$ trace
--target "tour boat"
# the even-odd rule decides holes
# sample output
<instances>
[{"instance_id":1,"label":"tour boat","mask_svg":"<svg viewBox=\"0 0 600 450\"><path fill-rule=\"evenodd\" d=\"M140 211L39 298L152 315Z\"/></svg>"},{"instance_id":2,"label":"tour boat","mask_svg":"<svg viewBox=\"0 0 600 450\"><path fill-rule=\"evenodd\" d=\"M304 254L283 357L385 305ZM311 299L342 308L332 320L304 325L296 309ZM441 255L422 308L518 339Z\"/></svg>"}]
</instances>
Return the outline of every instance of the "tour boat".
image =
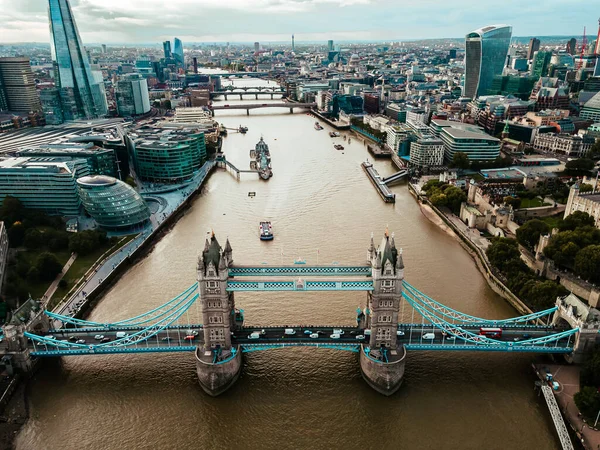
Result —
<instances>
[{"instance_id":1,"label":"tour boat","mask_svg":"<svg viewBox=\"0 0 600 450\"><path fill-rule=\"evenodd\" d=\"M314 126L316 130L322 130L323 128L320 124L319 122L315 122Z\"/></svg>"},{"instance_id":2,"label":"tour boat","mask_svg":"<svg viewBox=\"0 0 600 450\"><path fill-rule=\"evenodd\" d=\"M264 222L260 222L259 228L260 234L260 239L263 240L272 240L274 237L272 231L272 227L270 222L268 221L262 221Z\"/></svg>"},{"instance_id":3,"label":"tour boat","mask_svg":"<svg viewBox=\"0 0 600 450\"><path fill-rule=\"evenodd\" d=\"M341 133L333 131L329 133L330 137L339 137Z\"/></svg>"},{"instance_id":4,"label":"tour boat","mask_svg":"<svg viewBox=\"0 0 600 450\"><path fill-rule=\"evenodd\" d=\"M334 145L334 148L337 150L344 150L344 147L342 145L338 144Z\"/></svg>"},{"instance_id":5,"label":"tour boat","mask_svg":"<svg viewBox=\"0 0 600 450\"><path fill-rule=\"evenodd\" d=\"M238 132L242 134L245 134L248 130L248 128L246 127L244 127L240 125L238 129Z\"/></svg>"}]
</instances>

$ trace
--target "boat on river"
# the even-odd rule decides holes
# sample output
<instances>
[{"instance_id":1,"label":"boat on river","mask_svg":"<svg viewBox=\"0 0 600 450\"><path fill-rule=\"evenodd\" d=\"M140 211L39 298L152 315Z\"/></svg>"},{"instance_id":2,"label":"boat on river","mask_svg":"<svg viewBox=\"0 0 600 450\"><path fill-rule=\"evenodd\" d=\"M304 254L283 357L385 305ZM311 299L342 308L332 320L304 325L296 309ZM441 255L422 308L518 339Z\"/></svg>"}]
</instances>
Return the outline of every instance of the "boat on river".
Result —
<instances>
[{"instance_id":1,"label":"boat on river","mask_svg":"<svg viewBox=\"0 0 600 450\"><path fill-rule=\"evenodd\" d=\"M344 150L344 147L342 145L338 144L334 145L334 148L337 150Z\"/></svg>"},{"instance_id":2,"label":"boat on river","mask_svg":"<svg viewBox=\"0 0 600 450\"><path fill-rule=\"evenodd\" d=\"M255 158L255 165L261 179L266 180L273 176L271 165L271 159L269 150L268 146L261 137L259 142L256 144L255 149L250 151L250 155Z\"/></svg>"},{"instance_id":3,"label":"boat on river","mask_svg":"<svg viewBox=\"0 0 600 450\"><path fill-rule=\"evenodd\" d=\"M267 221L262 221L259 225L260 239L263 240L273 240L274 236L272 231L272 227L271 222Z\"/></svg>"},{"instance_id":4,"label":"boat on river","mask_svg":"<svg viewBox=\"0 0 600 450\"><path fill-rule=\"evenodd\" d=\"M329 133L330 137L339 137L340 135L340 133L336 131L333 131Z\"/></svg>"},{"instance_id":5,"label":"boat on river","mask_svg":"<svg viewBox=\"0 0 600 450\"><path fill-rule=\"evenodd\" d=\"M317 130L323 130L323 128L320 124L319 122L315 122L314 127Z\"/></svg>"}]
</instances>

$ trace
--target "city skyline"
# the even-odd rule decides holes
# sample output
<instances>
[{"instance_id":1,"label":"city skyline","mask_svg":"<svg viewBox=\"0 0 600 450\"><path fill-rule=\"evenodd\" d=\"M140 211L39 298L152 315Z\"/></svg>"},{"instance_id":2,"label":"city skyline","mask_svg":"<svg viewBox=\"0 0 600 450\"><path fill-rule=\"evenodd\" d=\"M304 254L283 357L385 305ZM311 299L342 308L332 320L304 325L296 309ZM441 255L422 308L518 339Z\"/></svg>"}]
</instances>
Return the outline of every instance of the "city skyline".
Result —
<instances>
[{"instance_id":1,"label":"city skyline","mask_svg":"<svg viewBox=\"0 0 600 450\"><path fill-rule=\"evenodd\" d=\"M108 0L101 3L88 0L72 1L73 12L80 28L82 39L87 43L140 43L161 42L176 35L184 42L218 42L291 41L291 34L295 34L296 41L357 40L402 40L432 38L459 38L471 30L495 23L508 23L513 26L514 36L554 35L580 36L585 25L590 33L597 25L597 11L590 2L575 1L566 12L556 0L547 1L542 8L512 0L503 3L502 8L491 9L470 0L459 0L449 5L432 0L404 2L401 6L387 0L258 0L251 3L238 0L224 0L216 6L205 0L196 1L188 0L166 4L158 0L147 0L141 5L131 0ZM9 0L0 0L0 7L7 13L0 27L1 43L49 42L47 19L47 2L28 0L15 4ZM412 19L406 23L397 20L408 16Z\"/></svg>"}]
</instances>

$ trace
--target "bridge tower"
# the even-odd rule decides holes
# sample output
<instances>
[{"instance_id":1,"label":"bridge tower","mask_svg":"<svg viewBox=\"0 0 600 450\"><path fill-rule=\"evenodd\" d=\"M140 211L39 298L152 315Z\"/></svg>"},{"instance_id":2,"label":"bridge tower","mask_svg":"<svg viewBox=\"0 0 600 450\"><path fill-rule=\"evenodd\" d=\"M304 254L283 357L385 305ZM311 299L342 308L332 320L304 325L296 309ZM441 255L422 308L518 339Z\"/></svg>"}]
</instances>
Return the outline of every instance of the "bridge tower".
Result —
<instances>
[{"instance_id":1,"label":"bridge tower","mask_svg":"<svg viewBox=\"0 0 600 450\"><path fill-rule=\"evenodd\" d=\"M236 325L234 294L226 291L229 274L229 268L232 263L232 250L228 239L224 249L221 248L213 232L210 237L206 240L204 249L198 260L198 290L202 309L203 329L203 338L196 350L197 370L201 387L210 395L217 396L229 388L238 378L241 368L241 354L239 347L232 347L231 340L231 335Z\"/></svg>"},{"instance_id":2,"label":"bridge tower","mask_svg":"<svg viewBox=\"0 0 600 450\"><path fill-rule=\"evenodd\" d=\"M371 331L370 341L368 347L363 345L360 354L360 363L362 375L370 386L384 395L390 395L397 391L403 379L406 351L403 345L398 345L397 334L404 276L404 267L402 251L397 249L395 244L394 235L390 236L387 230L379 246L375 248L373 237L368 251L368 261L371 265L373 284L373 290L368 296L365 324Z\"/></svg>"}]
</instances>

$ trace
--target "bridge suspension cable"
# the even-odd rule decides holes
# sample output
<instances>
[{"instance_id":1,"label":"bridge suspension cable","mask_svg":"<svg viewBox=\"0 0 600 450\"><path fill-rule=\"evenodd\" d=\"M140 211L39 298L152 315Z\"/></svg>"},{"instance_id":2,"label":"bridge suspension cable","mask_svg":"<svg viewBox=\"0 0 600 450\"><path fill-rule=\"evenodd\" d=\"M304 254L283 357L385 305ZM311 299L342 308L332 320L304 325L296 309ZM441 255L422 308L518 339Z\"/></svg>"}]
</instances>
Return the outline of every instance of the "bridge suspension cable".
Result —
<instances>
[{"instance_id":1,"label":"bridge suspension cable","mask_svg":"<svg viewBox=\"0 0 600 450\"><path fill-rule=\"evenodd\" d=\"M186 312L193 303L197 300L199 296L197 292L189 292L184 303L180 307L164 317L156 323L141 330L124 337L106 343L92 344L80 344L52 339L27 332L23 334L34 341L46 346L50 345L63 351L74 350L85 350L86 353L94 353L95 350L102 350L106 353L110 353L110 349L117 349L134 345L147 340L156 335L168 327Z\"/></svg>"},{"instance_id":2,"label":"bridge suspension cable","mask_svg":"<svg viewBox=\"0 0 600 450\"><path fill-rule=\"evenodd\" d=\"M179 307L185 302L191 292L194 292L196 288L196 283L177 296L165 303L154 309L134 317L111 323L102 323L80 319L55 313L48 311L44 311L49 317L60 321L78 326L89 327L103 327L107 328L116 327L130 327L143 326L153 321L159 320L163 317Z\"/></svg>"},{"instance_id":3,"label":"bridge suspension cable","mask_svg":"<svg viewBox=\"0 0 600 450\"><path fill-rule=\"evenodd\" d=\"M450 323L425 306L421 304L408 293L404 290L403 296L415 310L436 327L451 335L471 343L485 345L489 347L506 348L534 347L551 342L555 342L580 332L578 328L573 329L540 337L536 337L515 342L502 341L495 339L464 329L458 324Z\"/></svg>"},{"instance_id":4,"label":"bridge suspension cable","mask_svg":"<svg viewBox=\"0 0 600 450\"><path fill-rule=\"evenodd\" d=\"M431 298L408 283L404 280L403 285L404 289L410 293L415 301L443 316L458 322L467 324L472 323L486 325L503 325L529 322L550 315L556 311L557 307L550 308L545 310L522 316L511 318L498 320L486 319L473 316L457 311L442 304Z\"/></svg>"}]
</instances>

